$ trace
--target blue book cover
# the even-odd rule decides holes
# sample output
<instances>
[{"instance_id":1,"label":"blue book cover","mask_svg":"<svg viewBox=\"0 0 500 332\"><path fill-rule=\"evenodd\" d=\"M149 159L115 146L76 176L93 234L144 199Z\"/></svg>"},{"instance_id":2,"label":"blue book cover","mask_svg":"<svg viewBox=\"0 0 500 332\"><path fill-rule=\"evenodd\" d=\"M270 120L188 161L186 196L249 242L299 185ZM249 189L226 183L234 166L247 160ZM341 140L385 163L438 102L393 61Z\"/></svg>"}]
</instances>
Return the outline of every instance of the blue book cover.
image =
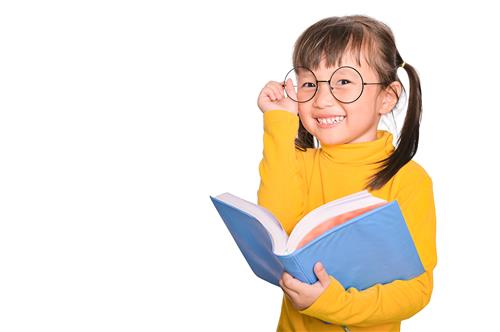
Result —
<instances>
[{"instance_id":1,"label":"blue book cover","mask_svg":"<svg viewBox=\"0 0 500 332\"><path fill-rule=\"evenodd\" d=\"M253 272L260 278L278 286L281 275L285 271L305 283L312 284L318 280L313 270L315 263L321 261L327 272L340 282L346 289L353 287L359 290L368 288L378 283L383 284L396 280L406 280L414 278L425 271L397 201L392 201L353 218L328 230L303 246L288 253L276 253L277 242L270 233L269 222L265 228L256 211L271 215L265 208L246 201L247 205L252 204L256 209L243 208L233 202L220 199L216 197L209 196ZM286 233L278 235L286 237Z\"/></svg>"}]
</instances>

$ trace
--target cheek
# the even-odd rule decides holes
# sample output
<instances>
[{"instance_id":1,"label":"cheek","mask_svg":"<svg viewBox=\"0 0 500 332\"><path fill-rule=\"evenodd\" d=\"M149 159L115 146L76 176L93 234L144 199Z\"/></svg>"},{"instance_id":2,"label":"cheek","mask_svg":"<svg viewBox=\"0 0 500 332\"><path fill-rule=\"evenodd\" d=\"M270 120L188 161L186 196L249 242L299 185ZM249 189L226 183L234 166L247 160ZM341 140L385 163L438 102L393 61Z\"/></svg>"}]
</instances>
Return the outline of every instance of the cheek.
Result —
<instances>
[{"instance_id":1,"label":"cheek","mask_svg":"<svg viewBox=\"0 0 500 332\"><path fill-rule=\"evenodd\" d=\"M300 115L301 119L305 119L308 114L310 114L310 109L307 107L301 104L299 104L298 109L299 117Z\"/></svg>"},{"instance_id":2,"label":"cheek","mask_svg":"<svg viewBox=\"0 0 500 332\"><path fill-rule=\"evenodd\" d=\"M303 108L299 107L298 113L301 121L306 130L310 132L313 130L314 130L314 124L315 120L312 118L310 109L302 107Z\"/></svg>"},{"instance_id":3,"label":"cheek","mask_svg":"<svg viewBox=\"0 0 500 332\"><path fill-rule=\"evenodd\" d=\"M366 113L366 111L370 111L370 112L377 108L378 104L379 104L379 100L378 96L374 92L365 90L363 94L359 100L355 103L359 102L358 107L363 109Z\"/></svg>"},{"instance_id":4,"label":"cheek","mask_svg":"<svg viewBox=\"0 0 500 332\"><path fill-rule=\"evenodd\" d=\"M368 94L365 95L366 91L357 101L352 104L346 105L345 109L348 115L350 116L351 120L358 119L362 120L371 119L376 108L377 104L376 98Z\"/></svg>"}]
</instances>

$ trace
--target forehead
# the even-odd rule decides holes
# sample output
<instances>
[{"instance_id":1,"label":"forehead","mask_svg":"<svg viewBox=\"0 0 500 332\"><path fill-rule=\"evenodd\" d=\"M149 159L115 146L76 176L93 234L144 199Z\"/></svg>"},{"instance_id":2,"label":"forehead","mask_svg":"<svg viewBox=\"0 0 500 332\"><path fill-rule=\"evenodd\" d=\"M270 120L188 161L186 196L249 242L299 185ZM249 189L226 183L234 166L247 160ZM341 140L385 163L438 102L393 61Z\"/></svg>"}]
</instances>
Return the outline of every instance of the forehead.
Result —
<instances>
[{"instance_id":1,"label":"forehead","mask_svg":"<svg viewBox=\"0 0 500 332\"><path fill-rule=\"evenodd\" d=\"M371 77L375 74L373 70L366 61L364 53L360 50L359 57L359 63L358 61L358 57L351 52L345 52L339 59L338 63L326 67L326 58L324 55L321 59L317 68L310 68L314 73L317 77L322 76L327 76L340 67L345 66L349 66L354 68L360 72L363 77Z\"/></svg>"}]
</instances>

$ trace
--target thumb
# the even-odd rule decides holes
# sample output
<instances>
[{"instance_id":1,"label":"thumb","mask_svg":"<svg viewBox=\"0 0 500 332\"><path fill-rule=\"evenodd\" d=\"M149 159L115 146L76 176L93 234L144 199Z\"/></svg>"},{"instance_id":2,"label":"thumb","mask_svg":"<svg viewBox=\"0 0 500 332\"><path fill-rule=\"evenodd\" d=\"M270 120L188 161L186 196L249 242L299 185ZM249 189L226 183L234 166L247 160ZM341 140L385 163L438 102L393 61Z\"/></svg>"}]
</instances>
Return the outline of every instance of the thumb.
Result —
<instances>
[{"instance_id":1,"label":"thumb","mask_svg":"<svg viewBox=\"0 0 500 332\"><path fill-rule=\"evenodd\" d=\"M297 100L297 96L296 93L294 85L293 87L293 82L291 78L289 78L285 83L285 90L287 94L287 96L291 97L293 100Z\"/></svg>"},{"instance_id":2,"label":"thumb","mask_svg":"<svg viewBox=\"0 0 500 332\"><path fill-rule=\"evenodd\" d=\"M322 286L326 287L329 285L330 281L329 275L324 267L321 262L317 262L314 268L316 274L319 280L319 281L322 285Z\"/></svg>"}]
</instances>

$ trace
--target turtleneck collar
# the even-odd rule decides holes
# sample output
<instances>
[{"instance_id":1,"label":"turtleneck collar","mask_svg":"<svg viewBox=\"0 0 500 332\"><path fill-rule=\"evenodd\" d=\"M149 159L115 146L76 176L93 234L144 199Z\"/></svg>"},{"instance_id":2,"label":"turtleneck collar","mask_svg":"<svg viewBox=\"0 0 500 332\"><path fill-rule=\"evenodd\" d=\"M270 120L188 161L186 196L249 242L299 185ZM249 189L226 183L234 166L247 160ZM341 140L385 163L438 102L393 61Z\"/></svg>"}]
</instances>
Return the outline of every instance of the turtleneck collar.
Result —
<instances>
[{"instance_id":1,"label":"turtleneck collar","mask_svg":"<svg viewBox=\"0 0 500 332\"><path fill-rule=\"evenodd\" d=\"M371 164L387 157L394 151L393 139L393 135L389 132L385 130L377 130L377 137L374 141L342 144L327 144L321 145L320 149L321 153L331 160L336 163L349 164Z\"/></svg>"}]
</instances>

